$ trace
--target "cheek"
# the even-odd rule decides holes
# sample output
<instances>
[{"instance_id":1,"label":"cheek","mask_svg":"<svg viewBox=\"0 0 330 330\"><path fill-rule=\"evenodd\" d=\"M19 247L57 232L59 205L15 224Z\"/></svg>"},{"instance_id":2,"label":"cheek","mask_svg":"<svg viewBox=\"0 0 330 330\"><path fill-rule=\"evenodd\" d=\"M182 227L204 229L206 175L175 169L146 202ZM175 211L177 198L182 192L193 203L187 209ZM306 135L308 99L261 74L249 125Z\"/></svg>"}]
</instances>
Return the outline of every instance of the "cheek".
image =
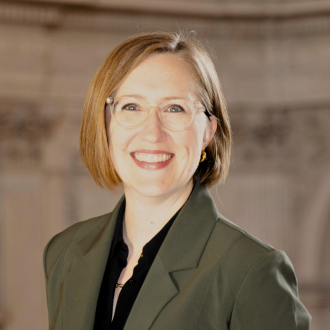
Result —
<instances>
[{"instance_id":1,"label":"cheek","mask_svg":"<svg viewBox=\"0 0 330 330\"><path fill-rule=\"evenodd\" d=\"M202 149L204 133L205 132L205 128L203 124L203 123L196 121L191 125L191 128L189 134L189 140L193 150L198 153L200 153Z\"/></svg>"},{"instance_id":2,"label":"cheek","mask_svg":"<svg viewBox=\"0 0 330 330\"><path fill-rule=\"evenodd\" d=\"M185 136L181 141L184 141L184 143L186 151L186 156L188 161L195 164L195 162L199 161L199 159L202 147L202 136L200 136L199 131L199 130L195 128L197 127L192 125L193 126L189 128L189 130Z\"/></svg>"},{"instance_id":3,"label":"cheek","mask_svg":"<svg viewBox=\"0 0 330 330\"><path fill-rule=\"evenodd\" d=\"M134 139L135 133L133 130L130 130L120 127L115 123L111 125L110 126L108 135L109 139L109 146L110 154L114 162L120 162L124 157L128 155L128 151L130 143L131 143L132 139Z\"/></svg>"},{"instance_id":4,"label":"cheek","mask_svg":"<svg viewBox=\"0 0 330 330\"><path fill-rule=\"evenodd\" d=\"M109 149L111 158L114 165L116 165L120 160L120 151L122 147L121 143L123 143L123 141L120 137L121 134L120 133L115 127L110 126L109 133L108 132L109 144Z\"/></svg>"}]
</instances>

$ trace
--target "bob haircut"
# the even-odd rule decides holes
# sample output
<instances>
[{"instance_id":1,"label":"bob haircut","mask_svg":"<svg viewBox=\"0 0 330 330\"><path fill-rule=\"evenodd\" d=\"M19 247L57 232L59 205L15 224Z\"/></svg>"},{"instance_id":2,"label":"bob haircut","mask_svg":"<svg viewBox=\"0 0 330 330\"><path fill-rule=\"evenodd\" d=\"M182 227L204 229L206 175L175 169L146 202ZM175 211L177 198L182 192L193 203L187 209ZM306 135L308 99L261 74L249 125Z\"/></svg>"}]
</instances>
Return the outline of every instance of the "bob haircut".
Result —
<instances>
[{"instance_id":1,"label":"bob haircut","mask_svg":"<svg viewBox=\"0 0 330 330\"><path fill-rule=\"evenodd\" d=\"M191 67L195 75L199 94L205 108L207 117L214 116L218 123L216 132L206 149L207 158L204 162L200 163L195 173L200 179L201 186L208 187L224 182L229 169L232 138L231 129L226 104L215 68L211 59L204 47L191 33L175 32L151 32L132 36L114 48L101 65L93 79L88 91L84 106L80 136L80 148L82 160L98 185L105 186L114 192L117 185L123 188L122 182L115 170L111 159L108 142L111 137L107 137L105 106L107 97L113 93L119 86L122 80L150 54L159 53L166 53L174 55L186 61Z\"/></svg>"}]
</instances>

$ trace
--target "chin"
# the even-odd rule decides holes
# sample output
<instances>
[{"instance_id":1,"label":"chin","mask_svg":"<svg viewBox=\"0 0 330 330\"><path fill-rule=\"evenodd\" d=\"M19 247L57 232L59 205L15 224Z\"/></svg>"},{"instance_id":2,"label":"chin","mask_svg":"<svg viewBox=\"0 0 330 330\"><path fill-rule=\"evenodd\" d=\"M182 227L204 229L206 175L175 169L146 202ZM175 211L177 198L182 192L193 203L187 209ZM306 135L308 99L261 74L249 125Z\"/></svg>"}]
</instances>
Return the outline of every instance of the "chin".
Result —
<instances>
[{"instance_id":1,"label":"chin","mask_svg":"<svg viewBox=\"0 0 330 330\"><path fill-rule=\"evenodd\" d=\"M162 179L147 179L143 177L139 178L136 178L136 177L131 180L125 181L129 184L124 183L125 189L135 191L144 196L155 197L165 195L171 191L175 188L171 185L176 181L167 179L166 180Z\"/></svg>"},{"instance_id":2,"label":"chin","mask_svg":"<svg viewBox=\"0 0 330 330\"><path fill-rule=\"evenodd\" d=\"M142 195L147 196L153 197L160 196L166 194L170 191L173 190L168 185L169 182L165 183L157 182L153 182L147 181L149 182L145 182L140 185L136 187L136 190L140 192Z\"/></svg>"}]
</instances>

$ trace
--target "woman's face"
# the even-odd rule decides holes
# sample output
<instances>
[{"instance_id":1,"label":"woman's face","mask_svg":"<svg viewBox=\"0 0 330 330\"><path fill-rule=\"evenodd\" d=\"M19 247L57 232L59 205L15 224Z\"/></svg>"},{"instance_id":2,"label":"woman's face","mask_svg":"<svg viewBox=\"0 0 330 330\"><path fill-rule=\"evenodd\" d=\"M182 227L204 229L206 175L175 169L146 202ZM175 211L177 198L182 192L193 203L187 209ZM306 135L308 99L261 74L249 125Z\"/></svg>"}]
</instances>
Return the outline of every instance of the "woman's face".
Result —
<instances>
[{"instance_id":1,"label":"woman's face","mask_svg":"<svg viewBox=\"0 0 330 330\"><path fill-rule=\"evenodd\" d=\"M113 118L108 126L108 130L110 154L116 171L123 182L125 193L129 191L147 196L164 196L182 192L192 181L192 177L198 167L201 154L201 150L205 149L215 132L217 125L215 118L211 117L211 125L207 126L208 117L202 112L197 112L193 122L187 129L175 131L164 126L158 118L158 107L150 107L149 115L143 124L134 128L123 128ZM197 83L192 70L185 61L173 55L165 54L152 54L142 62L126 77L113 95L115 98L131 95L137 95L143 99L146 104L160 104L164 102L164 98L173 97L195 102L200 100L197 91ZM151 163L151 155L167 155L172 157L168 161Z\"/></svg>"}]
</instances>

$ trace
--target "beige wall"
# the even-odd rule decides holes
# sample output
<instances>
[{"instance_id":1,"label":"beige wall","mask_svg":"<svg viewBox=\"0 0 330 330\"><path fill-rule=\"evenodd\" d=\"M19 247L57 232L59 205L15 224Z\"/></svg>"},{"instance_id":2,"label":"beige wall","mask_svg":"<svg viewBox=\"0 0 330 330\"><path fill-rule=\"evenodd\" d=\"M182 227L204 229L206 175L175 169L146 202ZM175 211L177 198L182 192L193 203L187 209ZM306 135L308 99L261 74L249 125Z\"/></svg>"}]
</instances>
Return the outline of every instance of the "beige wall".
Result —
<instances>
[{"instance_id":1,"label":"beige wall","mask_svg":"<svg viewBox=\"0 0 330 330\"><path fill-rule=\"evenodd\" d=\"M301 299L313 316L312 330L326 330L330 320L330 245L328 238L330 222L330 65L330 2L272 1L270 7L263 1L251 1L249 8L239 2L195 1L183 0L171 3L158 0L154 2L139 2L144 9L140 12L133 2L125 1L116 2L70 1L73 6L43 1L36 3L9 1L0 2L0 270L0 322L6 330L42 330L47 328L47 318L42 267L42 254L44 246L53 235L74 223L112 210L122 193L111 194L97 187L82 166L77 149L81 113L86 92L96 70L109 51L126 37L136 32L163 28L195 30L204 43L214 50L215 62L227 101L234 132L234 144L231 170L225 185L212 188L211 192L221 213L259 238L286 252L292 261L298 278Z\"/></svg>"}]
</instances>

